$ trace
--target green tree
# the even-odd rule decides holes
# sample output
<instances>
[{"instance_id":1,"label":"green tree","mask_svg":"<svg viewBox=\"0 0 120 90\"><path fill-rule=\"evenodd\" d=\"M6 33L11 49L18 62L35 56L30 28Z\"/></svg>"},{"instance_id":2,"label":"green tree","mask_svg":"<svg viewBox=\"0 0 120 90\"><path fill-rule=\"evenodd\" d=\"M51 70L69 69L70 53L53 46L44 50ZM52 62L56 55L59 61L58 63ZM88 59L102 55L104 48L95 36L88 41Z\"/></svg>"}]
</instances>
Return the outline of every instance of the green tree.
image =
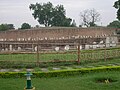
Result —
<instances>
[{"instance_id":1,"label":"green tree","mask_svg":"<svg viewBox=\"0 0 120 90\"><path fill-rule=\"evenodd\" d=\"M120 28L120 21L116 21L118 20L112 22L111 21L107 27L109 27Z\"/></svg>"},{"instance_id":2,"label":"green tree","mask_svg":"<svg viewBox=\"0 0 120 90\"><path fill-rule=\"evenodd\" d=\"M117 10L117 18L120 22L120 0L117 0L114 4L114 6Z\"/></svg>"},{"instance_id":3,"label":"green tree","mask_svg":"<svg viewBox=\"0 0 120 90\"><path fill-rule=\"evenodd\" d=\"M70 27L72 19L70 18L68 18L65 16L66 12L65 14L65 10L63 6L64 5L58 5L54 8L53 9L53 13L52 11L53 15L52 13L53 17L51 22L51 26L61 26Z\"/></svg>"},{"instance_id":4,"label":"green tree","mask_svg":"<svg viewBox=\"0 0 120 90\"><path fill-rule=\"evenodd\" d=\"M21 26L21 29L30 29L31 27L32 26L27 23L23 23Z\"/></svg>"},{"instance_id":5,"label":"green tree","mask_svg":"<svg viewBox=\"0 0 120 90\"><path fill-rule=\"evenodd\" d=\"M36 20L40 23L38 24L44 24L45 26L49 26L51 22L52 15L51 11L52 12L53 7L52 3L48 2L49 3L38 4L40 3L32 4L29 6L30 10L31 10L35 11L31 14L33 15L35 19L38 19Z\"/></svg>"},{"instance_id":6,"label":"green tree","mask_svg":"<svg viewBox=\"0 0 120 90\"><path fill-rule=\"evenodd\" d=\"M7 24L9 30L10 29L15 29L13 24Z\"/></svg>"},{"instance_id":7,"label":"green tree","mask_svg":"<svg viewBox=\"0 0 120 90\"><path fill-rule=\"evenodd\" d=\"M90 27L97 27L97 24L93 23L95 22L91 22L89 23Z\"/></svg>"},{"instance_id":8,"label":"green tree","mask_svg":"<svg viewBox=\"0 0 120 90\"><path fill-rule=\"evenodd\" d=\"M46 26L44 27L53 26L70 26L72 19L66 17L65 9L64 9L63 5L58 5L54 7L52 3L50 2L41 4L38 3L34 4L30 4L29 8L31 9L29 10L33 10L33 13L32 14L34 17L39 23L40 24L42 24Z\"/></svg>"},{"instance_id":9,"label":"green tree","mask_svg":"<svg viewBox=\"0 0 120 90\"><path fill-rule=\"evenodd\" d=\"M4 31L12 29L15 29L13 24L1 24L0 27L0 31Z\"/></svg>"},{"instance_id":10,"label":"green tree","mask_svg":"<svg viewBox=\"0 0 120 90\"><path fill-rule=\"evenodd\" d=\"M8 30L8 28L7 24L1 24L0 27L0 31L4 31Z\"/></svg>"}]
</instances>

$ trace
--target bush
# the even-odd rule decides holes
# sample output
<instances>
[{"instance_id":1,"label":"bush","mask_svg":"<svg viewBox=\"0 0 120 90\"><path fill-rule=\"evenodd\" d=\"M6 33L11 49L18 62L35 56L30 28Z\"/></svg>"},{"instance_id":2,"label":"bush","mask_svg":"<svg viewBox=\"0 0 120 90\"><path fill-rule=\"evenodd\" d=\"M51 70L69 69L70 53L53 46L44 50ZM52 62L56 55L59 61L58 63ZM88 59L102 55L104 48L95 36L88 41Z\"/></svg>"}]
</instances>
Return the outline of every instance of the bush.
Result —
<instances>
[{"instance_id":1,"label":"bush","mask_svg":"<svg viewBox=\"0 0 120 90\"><path fill-rule=\"evenodd\" d=\"M110 66L106 67L108 66L102 66L104 67L90 68L85 68L79 69L65 70L52 71L48 72L33 72L33 76L32 77L36 78L40 77L38 78L43 78L58 77L64 77L76 75L82 75L87 73L91 73L102 72L115 70L113 71L119 71L120 70L120 66ZM27 72L0 72L0 78L18 78L25 77L25 75L23 75Z\"/></svg>"}]
</instances>

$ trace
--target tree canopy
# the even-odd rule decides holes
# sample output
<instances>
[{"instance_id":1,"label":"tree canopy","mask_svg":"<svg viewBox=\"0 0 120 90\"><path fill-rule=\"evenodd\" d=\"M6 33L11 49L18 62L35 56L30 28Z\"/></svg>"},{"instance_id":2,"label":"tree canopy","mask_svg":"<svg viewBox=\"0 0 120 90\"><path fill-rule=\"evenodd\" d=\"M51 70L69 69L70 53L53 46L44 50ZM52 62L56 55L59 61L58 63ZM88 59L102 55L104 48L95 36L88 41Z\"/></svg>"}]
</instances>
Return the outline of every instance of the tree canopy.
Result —
<instances>
[{"instance_id":1,"label":"tree canopy","mask_svg":"<svg viewBox=\"0 0 120 90\"><path fill-rule=\"evenodd\" d=\"M21 26L21 29L30 29L31 27L32 26L27 23L23 23Z\"/></svg>"},{"instance_id":2,"label":"tree canopy","mask_svg":"<svg viewBox=\"0 0 120 90\"><path fill-rule=\"evenodd\" d=\"M13 24L1 24L0 27L0 31L4 31L12 29L15 29Z\"/></svg>"},{"instance_id":3,"label":"tree canopy","mask_svg":"<svg viewBox=\"0 0 120 90\"><path fill-rule=\"evenodd\" d=\"M114 21L108 24L110 25L106 26L109 27L120 28L120 21L116 21L118 20Z\"/></svg>"},{"instance_id":4,"label":"tree canopy","mask_svg":"<svg viewBox=\"0 0 120 90\"><path fill-rule=\"evenodd\" d=\"M99 21L100 21L100 16L99 12L98 12L94 9L89 9L91 10L88 9L86 10L85 10L81 12L80 13L80 17L82 22L82 26L83 25L87 27L92 27L97 25L95 23Z\"/></svg>"},{"instance_id":5,"label":"tree canopy","mask_svg":"<svg viewBox=\"0 0 120 90\"><path fill-rule=\"evenodd\" d=\"M114 6L117 10L117 18L120 22L120 0L117 0L114 4Z\"/></svg>"},{"instance_id":6,"label":"tree canopy","mask_svg":"<svg viewBox=\"0 0 120 90\"><path fill-rule=\"evenodd\" d=\"M64 5L58 5L54 7L52 3L50 2L46 2L48 3L39 4L41 3L32 4L31 3L29 7L31 11L32 9L33 11L32 16L33 14L34 18L40 23L38 24L42 24L46 26L46 27L51 26L67 26L67 27L71 26L71 23L72 19L67 17L66 16L66 12L63 6Z\"/></svg>"}]
</instances>

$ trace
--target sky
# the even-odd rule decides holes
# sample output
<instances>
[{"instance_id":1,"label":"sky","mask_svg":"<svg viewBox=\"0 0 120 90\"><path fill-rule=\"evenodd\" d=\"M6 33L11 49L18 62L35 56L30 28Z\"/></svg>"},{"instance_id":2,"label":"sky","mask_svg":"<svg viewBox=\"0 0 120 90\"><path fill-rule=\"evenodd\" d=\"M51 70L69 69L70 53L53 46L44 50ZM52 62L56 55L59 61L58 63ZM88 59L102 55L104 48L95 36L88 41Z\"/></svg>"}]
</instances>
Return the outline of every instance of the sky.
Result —
<instances>
[{"instance_id":1,"label":"sky","mask_svg":"<svg viewBox=\"0 0 120 90\"><path fill-rule=\"evenodd\" d=\"M101 21L96 24L100 25L105 26L109 24L111 22L115 20L116 20L116 10L113 6L113 5L116 0L0 0L0 24L4 23L5 25L5 23L10 24L14 24L15 28L17 28L21 27L21 24L24 23L29 23L33 28L35 25L39 25L39 24L34 18L32 15L32 11L30 11L29 6L31 4L35 4L36 2L41 3L45 3L50 2L55 6L59 4L63 5L66 11L66 16L70 18L75 19L75 20L77 24L77 26L81 24L80 16L80 12L84 11L82 10L90 9L94 9L92 8L96 9L96 11L100 13L101 17Z\"/></svg>"}]
</instances>

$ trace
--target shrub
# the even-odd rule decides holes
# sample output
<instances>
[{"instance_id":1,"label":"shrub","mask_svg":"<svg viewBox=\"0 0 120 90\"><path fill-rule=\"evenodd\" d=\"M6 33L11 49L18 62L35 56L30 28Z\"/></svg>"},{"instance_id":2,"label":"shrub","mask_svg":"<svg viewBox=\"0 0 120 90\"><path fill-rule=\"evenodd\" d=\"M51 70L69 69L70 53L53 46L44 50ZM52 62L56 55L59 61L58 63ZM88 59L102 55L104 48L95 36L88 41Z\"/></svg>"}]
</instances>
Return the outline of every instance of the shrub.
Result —
<instances>
[{"instance_id":1,"label":"shrub","mask_svg":"<svg viewBox=\"0 0 120 90\"><path fill-rule=\"evenodd\" d=\"M120 70L120 66L103 66L103 67L89 68L74 69L70 70L60 70L56 71L44 72L33 72L33 77L45 78L56 77L64 77L76 75L80 75L88 73L102 72L115 70L113 71L119 71ZM20 78L18 77L22 78L20 77L26 77L23 75L27 72L0 72L0 78Z\"/></svg>"}]
</instances>

